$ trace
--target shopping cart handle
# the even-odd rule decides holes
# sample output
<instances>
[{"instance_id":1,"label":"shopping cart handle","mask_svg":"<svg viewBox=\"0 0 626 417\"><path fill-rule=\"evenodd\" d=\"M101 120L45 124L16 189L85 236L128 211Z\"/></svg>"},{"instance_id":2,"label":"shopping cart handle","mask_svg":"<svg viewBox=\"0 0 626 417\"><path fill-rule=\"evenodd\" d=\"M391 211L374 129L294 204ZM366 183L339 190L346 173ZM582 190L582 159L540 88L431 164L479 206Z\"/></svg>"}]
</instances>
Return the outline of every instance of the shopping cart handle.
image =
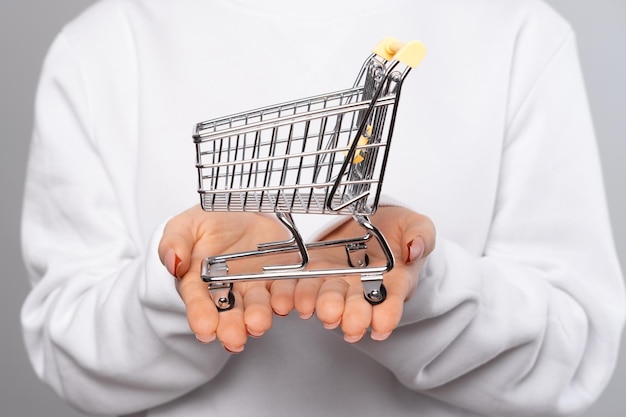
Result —
<instances>
[{"instance_id":1,"label":"shopping cart handle","mask_svg":"<svg viewBox=\"0 0 626 417\"><path fill-rule=\"evenodd\" d=\"M380 41L373 50L375 54L384 58L385 60L390 61L393 59L399 61L412 68L416 67L420 64L424 57L426 52L426 47L422 42L414 40L406 43L402 43L394 37L387 37Z\"/></svg>"}]
</instances>

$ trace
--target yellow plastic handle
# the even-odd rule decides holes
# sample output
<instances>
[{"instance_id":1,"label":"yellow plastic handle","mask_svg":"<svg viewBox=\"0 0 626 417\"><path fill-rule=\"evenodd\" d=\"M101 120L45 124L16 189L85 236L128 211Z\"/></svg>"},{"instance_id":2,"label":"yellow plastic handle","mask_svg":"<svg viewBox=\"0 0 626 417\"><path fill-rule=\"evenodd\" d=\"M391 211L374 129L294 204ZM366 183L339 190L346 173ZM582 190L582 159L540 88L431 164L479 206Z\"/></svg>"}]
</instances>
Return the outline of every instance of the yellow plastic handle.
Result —
<instances>
[{"instance_id":1,"label":"yellow plastic handle","mask_svg":"<svg viewBox=\"0 0 626 417\"><path fill-rule=\"evenodd\" d=\"M417 67L423 59L426 53L426 47L422 42L414 40L406 43L402 43L393 37L386 37L374 47L373 52L388 61L395 59L412 68Z\"/></svg>"}]
</instances>

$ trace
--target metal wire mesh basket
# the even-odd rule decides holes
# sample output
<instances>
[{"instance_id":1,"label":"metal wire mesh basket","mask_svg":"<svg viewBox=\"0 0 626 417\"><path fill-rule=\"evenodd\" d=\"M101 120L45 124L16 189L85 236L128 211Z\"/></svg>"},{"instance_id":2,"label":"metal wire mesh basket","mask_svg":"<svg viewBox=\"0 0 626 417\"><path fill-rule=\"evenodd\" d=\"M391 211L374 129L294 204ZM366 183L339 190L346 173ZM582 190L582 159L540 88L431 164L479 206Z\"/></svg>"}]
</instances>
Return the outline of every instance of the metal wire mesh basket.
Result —
<instances>
[{"instance_id":1,"label":"metal wire mesh basket","mask_svg":"<svg viewBox=\"0 0 626 417\"><path fill-rule=\"evenodd\" d=\"M393 267L393 256L382 234L367 218L376 211L380 197L402 83L411 69L418 65L426 50L420 42L414 41L403 44L392 38L384 38L364 62L352 88L283 103L201 122L195 126L193 138L196 145L198 185L202 208L207 211L264 212L274 213L293 235L288 241L261 243L256 251L207 257L202 265L202 279L208 283L217 306L221 310L232 308L234 300L231 289L234 282L259 279L263 280L361 274L366 299L375 305L386 298L381 276ZM363 236L338 241L304 243L292 217L296 213L350 215L365 229ZM262 256L278 252L300 252L300 262L296 264L266 265L261 273L229 274L227 262L251 256ZM346 268L314 270L308 268L309 250L329 246L344 245L348 254ZM367 241L374 236L388 259L384 266L370 267L366 255Z\"/></svg>"}]
</instances>

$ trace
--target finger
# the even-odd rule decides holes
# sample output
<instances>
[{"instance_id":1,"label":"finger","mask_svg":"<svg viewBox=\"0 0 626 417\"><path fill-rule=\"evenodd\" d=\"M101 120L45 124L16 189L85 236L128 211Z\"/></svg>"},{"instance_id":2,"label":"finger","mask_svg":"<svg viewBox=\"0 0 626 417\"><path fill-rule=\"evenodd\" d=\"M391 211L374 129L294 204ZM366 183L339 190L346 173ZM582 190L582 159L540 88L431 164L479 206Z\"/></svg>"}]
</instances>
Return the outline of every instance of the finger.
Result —
<instances>
[{"instance_id":1,"label":"finger","mask_svg":"<svg viewBox=\"0 0 626 417\"><path fill-rule=\"evenodd\" d=\"M192 250L195 242L195 238L192 234L193 226L193 220L187 211L169 220L164 229L162 237L159 244L158 251L161 261L166 267L169 273L180 279L189 269Z\"/></svg>"},{"instance_id":2,"label":"finger","mask_svg":"<svg viewBox=\"0 0 626 417\"><path fill-rule=\"evenodd\" d=\"M264 281L263 282L249 283L246 287L243 297L244 321L247 333L254 337L260 337L271 327L273 314L270 301L270 294Z\"/></svg>"},{"instance_id":3,"label":"finger","mask_svg":"<svg viewBox=\"0 0 626 417\"><path fill-rule=\"evenodd\" d=\"M204 343L208 343L212 341L216 338L216 332L219 319L217 310L211 297L206 284L200 280L191 272L177 282L177 289L186 307L187 317L190 328L198 340Z\"/></svg>"},{"instance_id":4,"label":"finger","mask_svg":"<svg viewBox=\"0 0 626 417\"><path fill-rule=\"evenodd\" d=\"M431 220L427 217L406 209L396 208L399 213L395 213L395 218L398 219L398 225L400 233L399 243L401 244L401 258L405 263L410 264L418 261L429 255L434 249L436 238L436 233L435 228ZM394 217L386 217L389 219Z\"/></svg>"},{"instance_id":5,"label":"finger","mask_svg":"<svg viewBox=\"0 0 626 417\"><path fill-rule=\"evenodd\" d=\"M341 320L341 325L345 340L350 343L355 343L361 339L370 325L372 318L372 305L365 300L361 282L350 285L346 294L344 313Z\"/></svg>"},{"instance_id":6,"label":"finger","mask_svg":"<svg viewBox=\"0 0 626 417\"><path fill-rule=\"evenodd\" d=\"M244 316L243 298L236 284L232 290L235 298L235 302L233 308L227 311L223 311L219 312L219 320L217 325L216 334L218 339L226 350L232 353L238 353L244 350L245 344L247 340L247 331Z\"/></svg>"},{"instance_id":7,"label":"finger","mask_svg":"<svg viewBox=\"0 0 626 417\"><path fill-rule=\"evenodd\" d=\"M317 301L317 296L322 285L323 280L316 278L298 279L293 299L295 309L297 310L301 317L307 318L312 316L314 314Z\"/></svg>"},{"instance_id":8,"label":"finger","mask_svg":"<svg viewBox=\"0 0 626 417\"><path fill-rule=\"evenodd\" d=\"M306 319L310 318L315 312L318 294L323 281L321 279L313 278L301 279L297 281L294 292L294 308L298 311L301 318Z\"/></svg>"},{"instance_id":9,"label":"finger","mask_svg":"<svg viewBox=\"0 0 626 417\"><path fill-rule=\"evenodd\" d=\"M425 251L425 242L421 236L417 236L414 238L405 245L406 251L406 256L403 252L403 257L405 264L411 264L416 262L423 258Z\"/></svg>"},{"instance_id":10,"label":"finger","mask_svg":"<svg viewBox=\"0 0 626 417\"><path fill-rule=\"evenodd\" d=\"M325 325L323 326L329 329L335 328L340 324L344 310L346 295L348 291L348 283L343 278L332 278L324 281L319 289L317 301L315 309L318 319Z\"/></svg>"},{"instance_id":11,"label":"finger","mask_svg":"<svg viewBox=\"0 0 626 417\"><path fill-rule=\"evenodd\" d=\"M372 312L371 331L371 339L380 341L387 339L395 328L397 327L401 319L405 300L407 299L411 290L410 278L408 274L412 273L411 269L398 266L385 278L385 285L387 292L387 296L384 302L373 307Z\"/></svg>"},{"instance_id":12,"label":"finger","mask_svg":"<svg viewBox=\"0 0 626 417\"><path fill-rule=\"evenodd\" d=\"M286 280L275 280L270 284L271 302L271 307L276 314L280 316L285 316L295 308L294 299L297 280L288 279Z\"/></svg>"}]
</instances>

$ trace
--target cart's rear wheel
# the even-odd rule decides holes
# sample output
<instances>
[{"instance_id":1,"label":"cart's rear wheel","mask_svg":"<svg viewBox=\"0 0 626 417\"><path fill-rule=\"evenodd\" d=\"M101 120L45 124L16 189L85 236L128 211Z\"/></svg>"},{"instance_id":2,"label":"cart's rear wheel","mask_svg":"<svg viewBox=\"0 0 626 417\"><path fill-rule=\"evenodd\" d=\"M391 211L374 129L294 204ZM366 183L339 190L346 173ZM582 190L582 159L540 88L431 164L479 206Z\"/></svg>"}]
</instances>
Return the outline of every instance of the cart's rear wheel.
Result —
<instances>
[{"instance_id":1,"label":"cart's rear wheel","mask_svg":"<svg viewBox=\"0 0 626 417\"><path fill-rule=\"evenodd\" d=\"M379 289L372 289L368 292L369 291L364 291L364 296L367 301L372 305L377 305L385 301L387 293L384 284L380 283Z\"/></svg>"},{"instance_id":2,"label":"cart's rear wheel","mask_svg":"<svg viewBox=\"0 0 626 417\"><path fill-rule=\"evenodd\" d=\"M235 303L235 299L234 295L232 291L233 283L210 283L209 286L210 293L216 307L219 312L227 311L233 308Z\"/></svg>"},{"instance_id":3,"label":"cart's rear wheel","mask_svg":"<svg viewBox=\"0 0 626 417\"><path fill-rule=\"evenodd\" d=\"M218 297L215 301L216 306L219 312L227 311L233 308L235 303L235 299L234 294L230 291L229 291L226 297Z\"/></svg>"},{"instance_id":4,"label":"cart's rear wheel","mask_svg":"<svg viewBox=\"0 0 626 417\"><path fill-rule=\"evenodd\" d=\"M346 245L345 247L347 258L347 262L350 267L357 268L364 268L368 266L370 260L368 254L366 253L367 247L366 243L362 242L357 243L351 243Z\"/></svg>"}]
</instances>

